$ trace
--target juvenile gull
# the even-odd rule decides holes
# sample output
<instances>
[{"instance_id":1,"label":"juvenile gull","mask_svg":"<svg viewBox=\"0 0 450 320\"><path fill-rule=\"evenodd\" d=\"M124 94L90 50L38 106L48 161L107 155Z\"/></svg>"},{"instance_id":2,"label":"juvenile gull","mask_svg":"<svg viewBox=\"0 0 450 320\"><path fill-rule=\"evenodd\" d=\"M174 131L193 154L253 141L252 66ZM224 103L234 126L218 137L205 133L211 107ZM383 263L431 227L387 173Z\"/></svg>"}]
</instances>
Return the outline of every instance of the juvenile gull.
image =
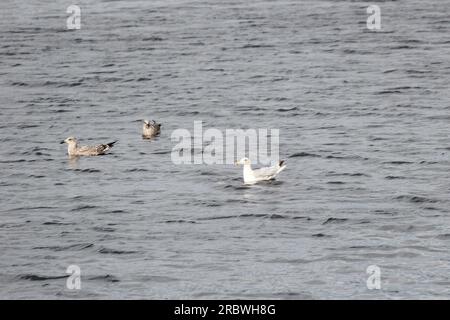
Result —
<instances>
[{"instance_id":1,"label":"juvenile gull","mask_svg":"<svg viewBox=\"0 0 450 320\"><path fill-rule=\"evenodd\" d=\"M72 137L68 137L68 138L62 141L61 140L61 144L66 143L68 144L68 152L69 156L96 156L105 154L108 150L110 150L117 141L117 140L113 142L105 144L101 144L93 146L78 146L78 142L76 138Z\"/></svg>"},{"instance_id":2,"label":"juvenile gull","mask_svg":"<svg viewBox=\"0 0 450 320\"><path fill-rule=\"evenodd\" d=\"M144 139L149 139L156 136L160 133L161 124L157 124L153 119L151 122L147 120L144 120L143 128L143 132L142 135Z\"/></svg>"},{"instance_id":3,"label":"juvenile gull","mask_svg":"<svg viewBox=\"0 0 450 320\"><path fill-rule=\"evenodd\" d=\"M266 167L258 169L253 170L251 167L251 161L245 157L240 160L236 162L236 165L243 165L243 176L245 184L253 184L260 181L265 181L274 179L276 175L286 168L284 161L279 161L278 164L270 167Z\"/></svg>"}]
</instances>

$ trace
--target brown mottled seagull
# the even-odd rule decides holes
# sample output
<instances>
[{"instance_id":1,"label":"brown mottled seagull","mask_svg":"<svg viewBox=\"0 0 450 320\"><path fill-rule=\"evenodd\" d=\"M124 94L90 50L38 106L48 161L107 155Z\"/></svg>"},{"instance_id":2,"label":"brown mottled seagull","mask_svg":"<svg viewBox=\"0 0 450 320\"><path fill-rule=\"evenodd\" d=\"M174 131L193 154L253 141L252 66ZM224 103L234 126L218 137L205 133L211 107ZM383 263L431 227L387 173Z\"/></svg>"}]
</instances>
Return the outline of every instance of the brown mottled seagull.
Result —
<instances>
[{"instance_id":1,"label":"brown mottled seagull","mask_svg":"<svg viewBox=\"0 0 450 320\"><path fill-rule=\"evenodd\" d=\"M103 155L109 150L110 150L117 141L117 140L113 142L105 144L101 144L93 146L78 146L78 140L74 137L69 137L61 142L61 144L66 143L68 144L68 156L94 156Z\"/></svg>"},{"instance_id":2,"label":"brown mottled seagull","mask_svg":"<svg viewBox=\"0 0 450 320\"><path fill-rule=\"evenodd\" d=\"M161 124L156 123L153 119L151 122L147 120L144 120L143 129L142 135L144 139L148 139L152 138L156 136L160 133Z\"/></svg>"}]
</instances>

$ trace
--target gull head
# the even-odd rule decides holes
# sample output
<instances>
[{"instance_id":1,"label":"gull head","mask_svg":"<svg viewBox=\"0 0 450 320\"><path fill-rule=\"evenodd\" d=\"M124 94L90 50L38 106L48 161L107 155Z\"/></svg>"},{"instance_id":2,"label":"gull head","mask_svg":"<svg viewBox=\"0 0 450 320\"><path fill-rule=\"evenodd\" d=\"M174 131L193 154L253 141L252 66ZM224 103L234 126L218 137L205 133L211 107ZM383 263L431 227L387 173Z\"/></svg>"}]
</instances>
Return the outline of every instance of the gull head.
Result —
<instances>
[{"instance_id":1,"label":"gull head","mask_svg":"<svg viewBox=\"0 0 450 320\"><path fill-rule=\"evenodd\" d=\"M235 162L235 165L250 165L251 163L251 161L247 158L245 157L241 159L240 160Z\"/></svg>"},{"instance_id":2,"label":"gull head","mask_svg":"<svg viewBox=\"0 0 450 320\"><path fill-rule=\"evenodd\" d=\"M77 144L77 139L74 137L69 137L59 143L63 144L66 143L70 145L73 144Z\"/></svg>"},{"instance_id":3,"label":"gull head","mask_svg":"<svg viewBox=\"0 0 450 320\"><path fill-rule=\"evenodd\" d=\"M150 120L143 120L144 126L144 128L156 127L157 125L156 121L154 120L148 121ZM160 124L159 125L160 127Z\"/></svg>"},{"instance_id":4,"label":"gull head","mask_svg":"<svg viewBox=\"0 0 450 320\"><path fill-rule=\"evenodd\" d=\"M151 127L152 124L153 123L148 120L143 120L144 126L143 124L144 128L148 128L147 129Z\"/></svg>"}]
</instances>

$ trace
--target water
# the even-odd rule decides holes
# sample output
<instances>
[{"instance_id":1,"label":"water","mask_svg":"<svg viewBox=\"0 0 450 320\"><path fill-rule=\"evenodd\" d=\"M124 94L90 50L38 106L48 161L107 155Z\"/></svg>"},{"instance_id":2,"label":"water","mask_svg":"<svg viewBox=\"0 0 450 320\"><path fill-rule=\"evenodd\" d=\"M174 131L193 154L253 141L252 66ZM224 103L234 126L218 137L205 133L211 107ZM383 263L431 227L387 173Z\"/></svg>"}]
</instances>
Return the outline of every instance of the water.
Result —
<instances>
[{"instance_id":1,"label":"water","mask_svg":"<svg viewBox=\"0 0 450 320\"><path fill-rule=\"evenodd\" d=\"M0 299L108 298L236 298L305 299L448 298L450 291L449 141L450 99L450 1L416 1L375 2L381 7L382 31L372 33L366 29L366 2L340 1L138 1L77 1L82 10L81 30L66 31L66 10L71 1L1 1L0 6L0 170ZM287 168L275 182L243 187L241 169L230 165L174 165L171 161L171 132L179 127L192 130L194 121L202 121L207 128L280 128L280 157L287 159ZM70 161L59 141L72 134L87 144L119 140L111 155ZM163 123L161 136L153 141L141 140L141 118L155 119ZM66 268L73 264L81 267L81 290L66 289ZM366 268L372 264L381 268L381 290L368 290Z\"/></svg>"}]
</instances>

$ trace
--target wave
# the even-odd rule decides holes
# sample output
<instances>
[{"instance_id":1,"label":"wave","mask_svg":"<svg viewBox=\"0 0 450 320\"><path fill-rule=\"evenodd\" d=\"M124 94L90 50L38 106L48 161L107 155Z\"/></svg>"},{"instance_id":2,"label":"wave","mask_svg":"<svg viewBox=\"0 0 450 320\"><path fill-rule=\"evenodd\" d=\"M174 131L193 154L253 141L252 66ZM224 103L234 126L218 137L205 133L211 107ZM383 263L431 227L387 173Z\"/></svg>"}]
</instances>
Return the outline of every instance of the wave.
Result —
<instances>
[{"instance_id":1,"label":"wave","mask_svg":"<svg viewBox=\"0 0 450 320\"><path fill-rule=\"evenodd\" d=\"M118 255L127 254L133 254L138 253L138 251L134 251L120 250L109 248L103 247L97 251L102 254L114 254Z\"/></svg>"},{"instance_id":2,"label":"wave","mask_svg":"<svg viewBox=\"0 0 450 320\"><path fill-rule=\"evenodd\" d=\"M41 281L63 279L69 277L69 275L53 276L45 276L34 274L25 274L17 276L20 280Z\"/></svg>"},{"instance_id":3,"label":"wave","mask_svg":"<svg viewBox=\"0 0 450 320\"><path fill-rule=\"evenodd\" d=\"M349 219L345 218L338 218L330 217L332 218L328 218L325 222L321 223L324 225L332 223L342 223L347 221Z\"/></svg>"},{"instance_id":4,"label":"wave","mask_svg":"<svg viewBox=\"0 0 450 320\"><path fill-rule=\"evenodd\" d=\"M414 203L436 203L440 201L438 200L426 197L413 195L401 195L394 198L396 200L405 200Z\"/></svg>"}]
</instances>

